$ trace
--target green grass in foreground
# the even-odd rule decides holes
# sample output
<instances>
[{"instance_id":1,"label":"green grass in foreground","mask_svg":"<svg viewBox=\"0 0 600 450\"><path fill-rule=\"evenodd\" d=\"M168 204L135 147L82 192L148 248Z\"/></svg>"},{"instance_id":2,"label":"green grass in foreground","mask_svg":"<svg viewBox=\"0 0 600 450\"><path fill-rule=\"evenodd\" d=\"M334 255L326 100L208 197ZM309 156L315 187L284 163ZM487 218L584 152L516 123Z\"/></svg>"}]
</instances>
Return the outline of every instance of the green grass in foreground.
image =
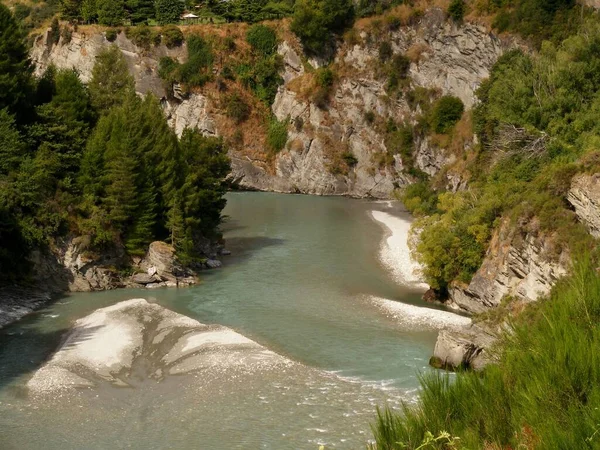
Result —
<instances>
[{"instance_id":1,"label":"green grass in foreground","mask_svg":"<svg viewBox=\"0 0 600 450\"><path fill-rule=\"evenodd\" d=\"M553 290L549 300L538 303L516 319L513 325L514 332L507 334L500 345L501 355L498 365L490 366L481 373L467 372L459 373L451 380L449 375L438 372L421 377L422 392L420 402L415 406L404 405L402 415L387 410L380 411L373 430L378 450L399 449L445 449L449 448L488 449L583 449L600 448L600 276L589 257L576 264L571 277L559 283Z\"/></svg>"}]
</instances>

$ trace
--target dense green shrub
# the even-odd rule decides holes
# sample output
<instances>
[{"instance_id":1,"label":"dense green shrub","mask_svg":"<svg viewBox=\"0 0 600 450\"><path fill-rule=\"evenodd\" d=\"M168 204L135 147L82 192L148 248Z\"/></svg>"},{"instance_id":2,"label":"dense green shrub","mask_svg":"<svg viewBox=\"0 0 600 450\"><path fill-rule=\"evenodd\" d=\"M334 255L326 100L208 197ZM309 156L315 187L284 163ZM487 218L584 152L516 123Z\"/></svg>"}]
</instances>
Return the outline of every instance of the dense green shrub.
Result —
<instances>
[{"instance_id":1,"label":"dense green shrub","mask_svg":"<svg viewBox=\"0 0 600 450\"><path fill-rule=\"evenodd\" d=\"M264 56L271 56L276 51L277 45L277 37L275 31L270 27L261 24L257 24L250 27L247 32L246 37L247 41L255 51Z\"/></svg>"},{"instance_id":2,"label":"dense green shrub","mask_svg":"<svg viewBox=\"0 0 600 450\"><path fill-rule=\"evenodd\" d=\"M121 25L125 16L125 6L123 0L96 0L96 8L98 21L101 25L114 26Z\"/></svg>"},{"instance_id":3,"label":"dense green shrub","mask_svg":"<svg viewBox=\"0 0 600 450\"><path fill-rule=\"evenodd\" d=\"M270 119L267 136L267 144L269 148L272 152L277 153L282 150L285 146L287 142L288 133L287 131L289 120L278 121L275 117Z\"/></svg>"},{"instance_id":4,"label":"dense green shrub","mask_svg":"<svg viewBox=\"0 0 600 450\"><path fill-rule=\"evenodd\" d=\"M107 31L106 29L105 35L106 39L110 42L114 42L116 40L118 33L118 31L114 29L108 29Z\"/></svg>"},{"instance_id":5,"label":"dense green shrub","mask_svg":"<svg viewBox=\"0 0 600 450\"><path fill-rule=\"evenodd\" d=\"M184 11L185 4L181 1L165 0L155 0L156 18L157 22L161 25L165 25L179 22L180 18Z\"/></svg>"},{"instance_id":6,"label":"dense green shrub","mask_svg":"<svg viewBox=\"0 0 600 450\"><path fill-rule=\"evenodd\" d=\"M127 27L125 31L126 36L137 46L146 50L150 49L153 44L155 44L155 35L152 29L146 25L140 25L133 27Z\"/></svg>"},{"instance_id":7,"label":"dense green shrub","mask_svg":"<svg viewBox=\"0 0 600 450\"><path fill-rule=\"evenodd\" d=\"M172 82L177 81L177 71L180 65L177 61L170 57L162 57L159 61L159 65L158 72L160 78L168 82Z\"/></svg>"},{"instance_id":8,"label":"dense green shrub","mask_svg":"<svg viewBox=\"0 0 600 450\"><path fill-rule=\"evenodd\" d=\"M234 120L238 124L243 122L249 118L251 112L250 107L238 93L232 93L224 98L224 109L227 116Z\"/></svg>"},{"instance_id":9,"label":"dense green shrub","mask_svg":"<svg viewBox=\"0 0 600 450\"><path fill-rule=\"evenodd\" d=\"M274 101L278 88L283 82L280 72L283 66L283 61L280 55L275 54L269 57L261 57L252 64L240 64L236 69L237 76L245 87L253 91L258 98L266 104L270 106Z\"/></svg>"},{"instance_id":10,"label":"dense green shrub","mask_svg":"<svg viewBox=\"0 0 600 450\"><path fill-rule=\"evenodd\" d=\"M48 41L55 45L59 42L61 33L60 26L58 19L56 17L52 20L51 24L50 29L48 36Z\"/></svg>"},{"instance_id":11,"label":"dense green shrub","mask_svg":"<svg viewBox=\"0 0 600 450\"><path fill-rule=\"evenodd\" d=\"M444 133L449 131L460 119L464 111L464 105L459 98L451 96L442 96L433 106L431 116L431 125L433 130L437 133Z\"/></svg>"},{"instance_id":12,"label":"dense green shrub","mask_svg":"<svg viewBox=\"0 0 600 450\"><path fill-rule=\"evenodd\" d=\"M290 28L300 39L306 51L310 53L318 54L322 54L330 44L335 35L340 33L353 23L354 13L353 2L350 0L297 0L294 9L294 15Z\"/></svg>"},{"instance_id":13,"label":"dense green shrub","mask_svg":"<svg viewBox=\"0 0 600 450\"><path fill-rule=\"evenodd\" d=\"M456 22L460 22L463 20L466 10L466 5L464 0L452 0L449 5L448 10L448 14L450 18Z\"/></svg>"},{"instance_id":14,"label":"dense green shrub","mask_svg":"<svg viewBox=\"0 0 600 450\"><path fill-rule=\"evenodd\" d=\"M393 54L393 50L391 45L389 41L382 41L379 46L378 51L379 60L382 62L386 62L387 61L391 58Z\"/></svg>"},{"instance_id":15,"label":"dense green shrub","mask_svg":"<svg viewBox=\"0 0 600 450\"><path fill-rule=\"evenodd\" d=\"M358 164L358 160L355 155L351 152L347 151L342 153L342 158L344 161L348 166L349 167L353 167L357 165Z\"/></svg>"},{"instance_id":16,"label":"dense green shrub","mask_svg":"<svg viewBox=\"0 0 600 450\"><path fill-rule=\"evenodd\" d=\"M494 26L500 31L513 31L531 39L534 44L539 47L545 39L559 42L575 32L581 24L581 18L591 14L591 12L576 8L576 0L516 0L496 2L496 6L500 8L494 20Z\"/></svg>"},{"instance_id":17,"label":"dense green shrub","mask_svg":"<svg viewBox=\"0 0 600 450\"><path fill-rule=\"evenodd\" d=\"M597 325L600 320L600 277L595 268L597 264L584 257L575 267L573 276L555 286L548 301L541 301L533 310L513 320L511 331L504 336L498 349L499 359L497 364L489 366L481 373L465 372L452 376L437 371L422 377L420 401L417 405L404 405L401 416L387 410L380 413L373 430L378 449L414 449L420 446L426 433L438 434L443 431L460 438L459 448L485 448L492 443L498 448L592 449L600 444L598 426L600 420L600 362L597 349L600 345L600 336ZM442 445L427 448L447 448Z\"/></svg>"},{"instance_id":18,"label":"dense green shrub","mask_svg":"<svg viewBox=\"0 0 600 450\"><path fill-rule=\"evenodd\" d=\"M22 3L17 3L14 7L13 14L15 18L19 21L23 21L28 17L29 17L32 11L32 8Z\"/></svg>"},{"instance_id":19,"label":"dense green shrub","mask_svg":"<svg viewBox=\"0 0 600 450\"><path fill-rule=\"evenodd\" d=\"M172 25L168 25L163 27L161 31L162 35L162 40L166 47L170 49L181 46L184 41L184 37L181 31L178 26Z\"/></svg>"},{"instance_id":20,"label":"dense green shrub","mask_svg":"<svg viewBox=\"0 0 600 450\"><path fill-rule=\"evenodd\" d=\"M213 78L211 70L214 58L212 50L209 44L201 37L197 35L190 35L187 40L187 45L188 57L187 61L179 66L176 73L176 80L191 86L201 86Z\"/></svg>"}]
</instances>

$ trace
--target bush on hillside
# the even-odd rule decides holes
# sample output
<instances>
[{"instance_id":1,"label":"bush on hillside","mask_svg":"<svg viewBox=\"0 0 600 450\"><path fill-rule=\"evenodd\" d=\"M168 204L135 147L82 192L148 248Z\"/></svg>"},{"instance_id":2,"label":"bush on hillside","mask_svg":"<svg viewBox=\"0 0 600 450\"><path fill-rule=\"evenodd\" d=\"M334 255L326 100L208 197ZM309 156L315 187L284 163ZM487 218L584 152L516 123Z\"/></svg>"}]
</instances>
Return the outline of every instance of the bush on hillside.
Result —
<instances>
[{"instance_id":1,"label":"bush on hillside","mask_svg":"<svg viewBox=\"0 0 600 450\"><path fill-rule=\"evenodd\" d=\"M347 27L351 26L354 18L354 9L352 0L297 0L294 9L294 15L290 28L300 39L306 51L313 54L322 54L328 47L337 34L342 33Z\"/></svg>"},{"instance_id":2,"label":"bush on hillside","mask_svg":"<svg viewBox=\"0 0 600 450\"><path fill-rule=\"evenodd\" d=\"M452 0L448 8L448 14L450 18L456 22L462 22L466 11L466 5L464 0Z\"/></svg>"},{"instance_id":3,"label":"bush on hillside","mask_svg":"<svg viewBox=\"0 0 600 450\"><path fill-rule=\"evenodd\" d=\"M181 46L184 41L184 37L181 31L178 26L172 25L168 25L163 27L161 32L162 34L162 40L165 46L170 49Z\"/></svg>"},{"instance_id":4,"label":"bush on hillside","mask_svg":"<svg viewBox=\"0 0 600 450\"><path fill-rule=\"evenodd\" d=\"M250 107L238 93L233 93L225 97L224 102L224 106L225 112L228 117L232 119L238 124L239 124L247 120L250 116L251 111Z\"/></svg>"},{"instance_id":5,"label":"bush on hillside","mask_svg":"<svg viewBox=\"0 0 600 450\"><path fill-rule=\"evenodd\" d=\"M443 431L460 438L460 448L483 448L492 443L499 448L540 448L573 449L596 448L600 445L598 426L600 422L600 357L596 349L600 347L598 328L600 321L600 275L596 272L597 263L584 258L576 266L572 277L557 284L547 301L540 301L535 307L513 320L510 333L505 335L498 350L500 357L498 363L487 367L482 373L464 372L453 376L440 372L433 372L420 378L422 389L418 405L404 405L401 415L389 410L380 411L373 432L378 449L392 449L419 448L428 432L436 435Z\"/></svg>"},{"instance_id":6,"label":"bush on hillside","mask_svg":"<svg viewBox=\"0 0 600 450\"><path fill-rule=\"evenodd\" d=\"M460 119L464 111L464 104L459 98L451 96L443 96L434 104L431 115L431 125L433 130L437 133L447 133Z\"/></svg>"},{"instance_id":7,"label":"bush on hillside","mask_svg":"<svg viewBox=\"0 0 600 450\"><path fill-rule=\"evenodd\" d=\"M255 51L264 56L271 56L276 51L277 45L277 37L275 31L270 27L260 24L255 24L248 29L246 36L247 41Z\"/></svg>"},{"instance_id":8,"label":"bush on hillside","mask_svg":"<svg viewBox=\"0 0 600 450\"><path fill-rule=\"evenodd\" d=\"M269 148L272 152L277 153L282 150L287 142L288 133L287 131L289 120L278 121L276 118L272 118L269 123L268 131L267 136L267 143Z\"/></svg>"},{"instance_id":9,"label":"bush on hillside","mask_svg":"<svg viewBox=\"0 0 600 450\"><path fill-rule=\"evenodd\" d=\"M105 31L105 36L108 42L114 42L116 39L118 34L117 30L113 29L109 29Z\"/></svg>"}]
</instances>

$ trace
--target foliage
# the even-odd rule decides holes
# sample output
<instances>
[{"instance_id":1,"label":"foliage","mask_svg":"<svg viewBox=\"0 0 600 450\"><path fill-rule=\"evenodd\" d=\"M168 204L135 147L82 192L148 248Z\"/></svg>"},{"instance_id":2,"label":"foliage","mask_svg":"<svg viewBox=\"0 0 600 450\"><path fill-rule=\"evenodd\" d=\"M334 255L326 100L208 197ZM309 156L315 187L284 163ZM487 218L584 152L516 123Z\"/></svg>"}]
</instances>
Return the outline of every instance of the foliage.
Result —
<instances>
[{"instance_id":1,"label":"foliage","mask_svg":"<svg viewBox=\"0 0 600 450\"><path fill-rule=\"evenodd\" d=\"M48 37L48 41L53 45L59 44L58 43L60 39L60 25L58 19L59 18L54 17L51 23L50 29Z\"/></svg>"},{"instance_id":2,"label":"foliage","mask_svg":"<svg viewBox=\"0 0 600 450\"><path fill-rule=\"evenodd\" d=\"M566 39L559 47L547 42L537 58L518 51L508 52L498 60L488 81L484 82L477 93L481 101L474 111L474 125L481 142L481 148L468 169L472 175L469 192L439 193L435 215L420 220L418 226L422 229L421 242L417 247L418 257L426 266L425 275L432 286L442 290L456 280L466 282L478 267L493 231L502 217L517 218L522 225L534 220L538 231L555 232L557 247L565 245L572 249L585 247L589 241L573 213L565 205L571 177L582 168L577 161L597 149L600 133L597 117L600 82L596 68L600 65L600 56L596 50L600 45L600 25L595 21L586 24L579 34ZM407 191L404 202L418 209L421 201ZM432 119L433 125L452 122ZM457 119L459 110L457 101L456 113L452 115Z\"/></svg>"},{"instance_id":3,"label":"foliage","mask_svg":"<svg viewBox=\"0 0 600 450\"><path fill-rule=\"evenodd\" d=\"M354 9L352 0L297 0L294 7L294 15L290 28L300 39L306 51L315 54L323 54L336 35L342 33L346 28L352 24L354 17Z\"/></svg>"},{"instance_id":4,"label":"foliage","mask_svg":"<svg viewBox=\"0 0 600 450\"><path fill-rule=\"evenodd\" d=\"M179 22L180 18L184 11L184 2L177 0L155 0L156 15L156 19L160 25L164 25Z\"/></svg>"},{"instance_id":5,"label":"foliage","mask_svg":"<svg viewBox=\"0 0 600 450\"><path fill-rule=\"evenodd\" d=\"M326 108L329 102L329 98L335 81L335 73L329 68L326 67L318 69L315 73L315 89L312 95L312 102L318 107L322 109Z\"/></svg>"},{"instance_id":6,"label":"foliage","mask_svg":"<svg viewBox=\"0 0 600 450\"><path fill-rule=\"evenodd\" d=\"M261 57L253 64L240 64L236 69L238 77L244 86L252 90L258 98L266 104L270 106L274 101L278 88L283 82L280 72L283 67L283 61L280 55L274 54L268 57Z\"/></svg>"},{"instance_id":7,"label":"foliage","mask_svg":"<svg viewBox=\"0 0 600 450\"><path fill-rule=\"evenodd\" d=\"M390 59L393 55L393 50L391 45L389 41L382 41L379 46L378 50L378 54L380 62L384 63Z\"/></svg>"},{"instance_id":8,"label":"foliage","mask_svg":"<svg viewBox=\"0 0 600 450\"><path fill-rule=\"evenodd\" d=\"M276 34L272 28L261 24L257 24L250 27L247 32L246 37L247 41L255 51L264 56L270 56L274 54L276 50L278 41Z\"/></svg>"},{"instance_id":9,"label":"foliage","mask_svg":"<svg viewBox=\"0 0 600 450\"><path fill-rule=\"evenodd\" d=\"M149 21L155 19L156 11L155 6L155 2L152 0L126 0L126 5L129 12L129 18L133 24L148 24Z\"/></svg>"},{"instance_id":10,"label":"foliage","mask_svg":"<svg viewBox=\"0 0 600 450\"><path fill-rule=\"evenodd\" d=\"M180 47L184 41L184 37L181 31L178 26L172 25L168 25L163 27L161 32L162 34L162 39L167 48L171 49L176 47Z\"/></svg>"},{"instance_id":11,"label":"foliage","mask_svg":"<svg viewBox=\"0 0 600 450\"><path fill-rule=\"evenodd\" d=\"M208 10L212 13L223 18L228 21L240 21L252 23L270 19L280 19L291 14L292 12L293 1L289 0L276 1L262 0L232 0L225 2L217 0L208 0L206 3Z\"/></svg>"},{"instance_id":12,"label":"foliage","mask_svg":"<svg viewBox=\"0 0 600 450\"><path fill-rule=\"evenodd\" d=\"M207 82L211 77L211 69L214 57L210 46L203 38L197 35L190 35L187 41L188 60L179 66L178 73L178 81L191 85L200 86Z\"/></svg>"},{"instance_id":13,"label":"foliage","mask_svg":"<svg viewBox=\"0 0 600 450\"><path fill-rule=\"evenodd\" d=\"M267 136L267 144L269 148L272 152L277 153L282 150L287 142L288 133L287 131L289 120L278 121L275 117L270 119Z\"/></svg>"},{"instance_id":14,"label":"foliage","mask_svg":"<svg viewBox=\"0 0 600 450\"><path fill-rule=\"evenodd\" d=\"M250 107L244 100L241 95L235 92L225 97L224 102L224 107L226 115L234 120L238 124L243 122L249 118L251 112Z\"/></svg>"},{"instance_id":15,"label":"foliage","mask_svg":"<svg viewBox=\"0 0 600 450\"><path fill-rule=\"evenodd\" d=\"M97 20L97 11L96 0L83 0L81 6L81 17L85 23L91 23ZM116 39L116 34L115 37Z\"/></svg>"},{"instance_id":16,"label":"foliage","mask_svg":"<svg viewBox=\"0 0 600 450\"><path fill-rule=\"evenodd\" d=\"M127 37L137 46L146 50L150 49L152 45L156 43L156 36L151 28L145 25L141 25L133 27L128 27L125 32Z\"/></svg>"},{"instance_id":17,"label":"foliage","mask_svg":"<svg viewBox=\"0 0 600 450\"><path fill-rule=\"evenodd\" d=\"M18 120L23 120L30 116L32 103L33 83L32 74L33 70L28 57L28 50L24 41L24 35L8 9L4 4L0 3L0 110L8 107L10 113L16 115Z\"/></svg>"},{"instance_id":18,"label":"foliage","mask_svg":"<svg viewBox=\"0 0 600 450\"><path fill-rule=\"evenodd\" d=\"M345 151L347 152L342 153L342 158L346 164L350 167L354 167L358 164L358 160L355 155L351 152L349 151Z\"/></svg>"},{"instance_id":19,"label":"foliage","mask_svg":"<svg viewBox=\"0 0 600 450\"><path fill-rule=\"evenodd\" d=\"M96 63L92 71L92 76L89 86L89 91L93 106L100 112L104 112L122 103L127 96L135 95L133 78L129 75L126 61L120 50L116 45L113 45L105 51L99 54L96 59Z\"/></svg>"},{"instance_id":20,"label":"foliage","mask_svg":"<svg viewBox=\"0 0 600 450\"><path fill-rule=\"evenodd\" d=\"M122 24L125 14L125 5L123 0L96 0L96 8L98 20L98 23L109 26L116 26Z\"/></svg>"},{"instance_id":21,"label":"foliage","mask_svg":"<svg viewBox=\"0 0 600 450\"><path fill-rule=\"evenodd\" d=\"M389 61L383 69L387 72L388 78L387 90L392 91L399 87L401 82L408 79L408 72L410 68L410 61L404 54L398 54L391 57L391 61Z\"/></svg>"},{"instance_id":22,"label":"foliage","mask_svg":"<svg viewBox=\"0 0 600 450\"><path fill-rule=\"evenodd\" d=\"M381 412L373 429L378 449L418 448L427 434L445 431L460 438L459 448L486 448L491 445L500 448L568 448L579 449L598 447L600 415L600 377L598 355L595 350L600 343L597 324L600 319L600 277L595 269L596 265L586 256L575 267L573 276L554 287L549 300L541 302L534 310L515 319L500 345L498 364L489 366L482 373L468 372L459 373L455 377L439 372L431 373L421 378L421 400L416 407L404 405L402 417L388 410ZM441 444L431 448L448 448Z\"/></svg>"},{"instance_id":23,"label":"foliage","mask_svg":"<svg viewBox=\"0 0 600 450\"><path fill-rule=\"evenodd\" d=\"M575 32L581 24L581 17L591 13L575 8L576 0L490 0L491 8L497 10L493 25L500 31L512 31L529 38L539 48L544 40L550 40L554 42L559 42Z\"/></svg>"},{"instance_id":24,"label":"foliage","mask_svg":"<svg viewBox=\"0 0 600 450\"><path fill-rule=\"evenodd\" d=\"M108 42L114 42L116 39L118 35L118 31L115 29L109 29L105 31L105 36Z\"/></svg>"},{"instance_id":25,"label":"foliage","mask_svg":"<svg viewBox=\"0 0 600 450\"><path fill-rule=\"evenodd\" d=\"M448 14L450 18L456 22L462 22L466 11L466 5L464 0L452 0L449 5L448 10Z\"/></svg>"},{"instance_id":26,"label":"foliage","mask_svg":"<svg viewBox=\"0 0 600 450\"><path fill-rule=\"evenodd\" d=\"M442 96L434 105L431 114L431 125L433 130L437 133L447 133L460 119L464 111L464 105L459 98L451 96Z\"/></svg>"},{"instance_id":27,"label":"foliage","mask_svg":"<svg viewBox=\"0 0 600 450\"><path fill-rule=\"evenodd\" d=\"M52 65L40 79L35 91L35 113L17 117L10 109L22 98L30 97L33 83L26 51L19 54L19 33L14 33L9 41L0 41L0 51L11 50L11 54L0 53L0 58L10 75L0 115L0 259L2 281L23 277L28 266L26 256L31 249L42 247L69 233L89 236L95 250L108 246L122 246L131 256L144 254L150 241L170 237L190 263L198 254L200 241L204 237L217 237L225 189L224 179L229 170L226 150L220 141L207 139L196 132L196 137L180 142L166 121L159 101L150 95L142 99L137 96L123 56L117 47L111 47L98 55L89 86L85 87L74 70L56 70ZM180 245L180 235L174 232L179 223L185 236L185 246ZM0 5L0 19L4 10Z\"/></svg>"}]
</instances>

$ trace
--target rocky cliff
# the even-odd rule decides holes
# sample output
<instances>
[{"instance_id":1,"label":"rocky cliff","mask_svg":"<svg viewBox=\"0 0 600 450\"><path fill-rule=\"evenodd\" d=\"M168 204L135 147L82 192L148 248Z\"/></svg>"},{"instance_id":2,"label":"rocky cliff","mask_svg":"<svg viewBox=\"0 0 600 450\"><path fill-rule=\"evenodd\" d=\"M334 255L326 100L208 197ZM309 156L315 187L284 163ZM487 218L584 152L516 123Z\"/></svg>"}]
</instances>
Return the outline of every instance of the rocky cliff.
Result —
<instances>
[{"instance_id":1,"label":"rocky cliff","mask_svg":"<svg viewBox=\"0 0 600 450\"><path fill-rule=\"evenodd\" d=\"M448 22L443 11L434 9L429 11L414 24L394 30L357 29L358 36L353 43L340 43L333 65L337 78L327 106L318 105L302 94L302 86L313 70L293 36L285 34L277 50L284 61L283 80L272 107L272 113L280 120L288 120L288 138L284 149L276 155L270 155L265 148L264 136L244 136L242 145L233 146L230 154L233 168L232 179L243 188L284 192L297 192L314 194L385 198L390 196L394 188L412 182L406 163L397 153L382 164L382 156L389 153L382 130L371 123L365 113L373 113L378 121L383 123L389 118L401 123L414 124L420 112L404 98L390 95L386 90L386 81L379 72L378 47L382 40L389 41L394 54L410 55L411 63L408 72L411 89L419 87L430 89L438 94L451 94L460 98L468 108L475 103L474 92L508 44L502 42L482 26L467 23L461 26ZM168 49L161 45L148 50L136 46L121 32L115 42L127 59L139 93L151 92L163 100L164 110L178 134L186 127L195 127L208 135L220 135L231 141L237 127L228 122L221 109L218 92L211 86L196 90L187 95L167 91L158 74L158 61L164 55L183 61L187 48ZM89 81L96 55L110 44L97 29L80 27L67 43L62 39L54 46L45 34L36 40L32 53L38 76L51 64L61 68L75 68L84 81ZM423 139L415 149L415 165L432 176L455 157ZM224 26L213 31L243 38L232 27ZM350 155L355 163L347 164L341 161L342 155ZM260 124L246 134L250 134L260 128Z\"/></svg>"},{"instance_id":2,"label":"rocky cliff","mask_svg":"<svg viewBox=\"0 0 600 450\"><path fill-rule=\"evenodd\" d=\"M572 181L571 188L569 191L567 199L572 206L581 222L587 226L591 234L596 238L600 238L600 172L592 175L586 174L582 174L575 177Z\"/></svg>"},{"instance_id":3,"label":"rocky cliff","mask_svg":"<svg viewBox=\"0 0 600 450\"><path fill-rule=\"evenodd\" d=\"M566 274L569 266L570 256L566 250L555 247L553 237L537 232L535 222L516 227L506 219L494 234L485 258L480 268L467 286L454 285L449 291L449 302L454 307L470 313L481 313L491 308L498 307L503 299L508 296L527 302L534 301L547 294L558 279Z\"/></svg>"}]
</instances>

